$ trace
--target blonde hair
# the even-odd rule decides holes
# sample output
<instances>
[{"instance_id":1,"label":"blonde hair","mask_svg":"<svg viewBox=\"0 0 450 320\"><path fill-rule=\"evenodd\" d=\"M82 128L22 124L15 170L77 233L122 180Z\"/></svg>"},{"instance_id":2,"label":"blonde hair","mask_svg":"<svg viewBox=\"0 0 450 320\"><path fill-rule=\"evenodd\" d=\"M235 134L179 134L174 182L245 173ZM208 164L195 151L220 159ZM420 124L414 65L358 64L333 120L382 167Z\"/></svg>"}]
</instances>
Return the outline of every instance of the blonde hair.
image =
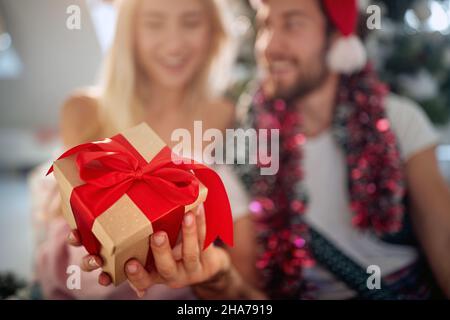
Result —
<instances>
[{"instance_id":1,"label":"blonde hair","mask_svg":"<svg viewBox=\"0 0 450 320\"><path fill-rule=\"evenodd\" d=\"M118 12L115 38L103 66L101 75L99 103L101 108L102 121L106 131L115 133L138 123L143 120L143 107L139 97L139 84L140 78L136 59L133 33L134 29L133 19L139 2L144 0L116 0ZM201 0L206 6L212 27L210 51L204 65L191 83L189 98L186 96L186 103L216 97L222 94L228 84L226 72L230 71L234 56L230 34L226 27L231 24L225 22L226 17L223 13L227 12L224 7L226 0Z\"/></svg>"}]
</instances>

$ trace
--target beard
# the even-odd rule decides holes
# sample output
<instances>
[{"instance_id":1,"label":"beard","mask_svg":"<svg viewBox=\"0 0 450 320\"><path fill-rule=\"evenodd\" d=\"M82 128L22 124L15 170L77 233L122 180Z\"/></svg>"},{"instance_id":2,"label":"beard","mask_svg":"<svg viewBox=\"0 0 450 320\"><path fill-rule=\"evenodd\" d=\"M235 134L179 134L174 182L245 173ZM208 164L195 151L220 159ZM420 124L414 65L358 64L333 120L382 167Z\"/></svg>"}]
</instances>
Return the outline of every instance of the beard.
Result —
<instances>
[{"instance_id":1,"label":"beard","mask_svg":"<svg viewBox=\"0 0 450 320\"><path fill-rule=\"evenodd\" d=\"M306 62L302 63L298 61L294 62L298 70L298 74L294 82L288 86L275 81L273 82L274 94L275 98L280 98L288 102L297 100L302 98L321 87L330 73L326 63L325 53L323 53L319 59L313 59L316 61Z\"/></svg>"}]
</instances>

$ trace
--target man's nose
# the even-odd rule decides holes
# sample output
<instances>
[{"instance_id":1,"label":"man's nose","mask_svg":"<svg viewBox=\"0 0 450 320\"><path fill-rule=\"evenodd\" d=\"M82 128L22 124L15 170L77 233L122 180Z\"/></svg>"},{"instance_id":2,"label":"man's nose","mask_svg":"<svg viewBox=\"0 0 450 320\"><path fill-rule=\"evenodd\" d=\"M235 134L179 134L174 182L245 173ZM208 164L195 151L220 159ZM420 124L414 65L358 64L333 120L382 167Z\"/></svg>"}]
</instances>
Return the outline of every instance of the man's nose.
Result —
<instances>
[{"instance_id":1,"label":"man's nose","mask_svg":"<svg viewBox=\"0 0 450 320\"><path fill-rule=\"evenodd\" d=\"M283 33L278 30L272 30L268 35L266 46L266 53L270 55L275 54L281 54L287 51L287 44L284 37Z\"/></svg>"}]
</instances>

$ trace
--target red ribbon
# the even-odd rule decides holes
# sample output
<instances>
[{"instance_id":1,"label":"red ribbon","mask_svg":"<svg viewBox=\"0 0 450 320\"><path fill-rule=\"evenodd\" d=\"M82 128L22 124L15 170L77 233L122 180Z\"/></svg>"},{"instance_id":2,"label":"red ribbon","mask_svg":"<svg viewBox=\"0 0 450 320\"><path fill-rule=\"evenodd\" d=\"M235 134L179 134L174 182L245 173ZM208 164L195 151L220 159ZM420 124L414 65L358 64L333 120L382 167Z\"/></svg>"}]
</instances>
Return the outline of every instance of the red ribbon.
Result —
<instances>
[{"instance_id":1,"label":"red ribbon","mask_svg":"<svg viewBox=\"0 0 450 320\"><path fill-rule=\"evenodd\" d=\"M137 150L120 134L112 138L102 141L83 144L73 148L64 153L58 160L76 155L76 163L79 170L80 178L86 183L73 189L70 199L70 203L82 242L90 254L98 254L100 250L100 244L91 231L95 220L124 195L127 194L130 198L152 223L154 232L162 230L167 232L171 245L174 245L178 235L186 206L195 202L199 193L199 180L208 190L208 196L204 204L206 223L206 235L204 248L208 247L218 237L225 243L233 247L233 225L229 201L221 179L213 170L199 163L176 156L168 147L165 147L148 163ZM53 171L53 165L47 174ZM174 163L172 159L181 160Z\"/></svg>"}]
</instances>

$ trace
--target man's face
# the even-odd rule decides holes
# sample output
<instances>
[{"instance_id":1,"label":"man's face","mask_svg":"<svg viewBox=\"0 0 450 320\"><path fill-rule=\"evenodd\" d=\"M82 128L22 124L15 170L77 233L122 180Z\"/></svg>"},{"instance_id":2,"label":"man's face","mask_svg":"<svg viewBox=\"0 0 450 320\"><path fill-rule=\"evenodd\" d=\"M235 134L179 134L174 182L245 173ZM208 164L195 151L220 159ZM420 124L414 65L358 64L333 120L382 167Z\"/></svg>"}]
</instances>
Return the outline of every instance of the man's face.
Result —
<instances>
[{"instance_id":1,"label":"man's face","mask_svg":"<svg viewBox=\"0 0 450 320\"><path fill-rule=\"evenodd\" d=\"M260 67L264 70L274 87L276 97L287 99L301 98L319 87L327 76L328 70L325 62L326 52L328 48L327 20L320 6L319 0L265 0L264 4L258 9L257 18L259 26L256 47L256 54Z\"/></svg>"}]
</instances>

